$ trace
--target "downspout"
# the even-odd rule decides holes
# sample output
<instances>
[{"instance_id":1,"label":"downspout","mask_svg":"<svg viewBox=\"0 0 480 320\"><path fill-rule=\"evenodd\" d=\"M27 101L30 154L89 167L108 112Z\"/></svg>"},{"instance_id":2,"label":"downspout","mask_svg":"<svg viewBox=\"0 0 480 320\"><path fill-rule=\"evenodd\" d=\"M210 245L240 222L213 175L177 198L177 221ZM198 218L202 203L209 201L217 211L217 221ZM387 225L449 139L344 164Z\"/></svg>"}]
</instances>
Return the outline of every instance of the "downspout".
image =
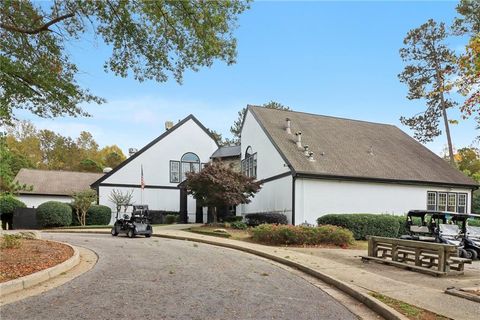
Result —
<instances>
[{"instance_id":1,"label":"downspout","mask_svg":"<svg viewBox=\"0 0 480 320\"><path fill-rule=\"evenodd\" d=\"M297 177L296 172L293 172L292 175L292 219L292 225L295 225L295 193L296 179Z\"/></svg>"}]
</instances>

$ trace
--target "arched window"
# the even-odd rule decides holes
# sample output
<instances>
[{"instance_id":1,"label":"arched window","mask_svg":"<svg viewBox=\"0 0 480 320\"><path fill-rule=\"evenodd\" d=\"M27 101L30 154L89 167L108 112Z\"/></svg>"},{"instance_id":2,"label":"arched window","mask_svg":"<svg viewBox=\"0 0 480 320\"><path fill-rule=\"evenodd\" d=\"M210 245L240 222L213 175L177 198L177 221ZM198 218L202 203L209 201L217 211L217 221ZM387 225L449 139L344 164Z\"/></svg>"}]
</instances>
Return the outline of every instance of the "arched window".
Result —
<instances>
[{"instance_id":1,"label":"arched window","mask_svg":"<svg viewBox=\"0 0 480 320\"><path fill-rule=\"evenodd\" d=\"M257 153L254 153L252 147L248 146L245 152L245 158L242 160L241 165L242 173L243 173L247 176L252 177L256 177L257 175Z\"/></svg>"},{"instance_id":2,"label":"arched window","mask_svg":"<svg viewBox=\"0 0 480 320\"><path fill-rule=\"evenodd\" d=\"M191 152L188 152L183 155L181 159L181 181L184 181L186 178L186 173L189 172L199 172L200 170L200 161L199 157L195 154Z\"/></svg>"},{"instance_id":3,"label":"arched window","mask_svg":"<svg viewBox=\"0 0 480 320\"><path fill-rule=\"evenodd\" d=\"M186 178L186 172L199 172L201 167L200 158L196 154L191 152L187 152L181 157L180 161L174 160L170 160L170 183L178 183L184 181Z\"/></svg>"}]
</instances>

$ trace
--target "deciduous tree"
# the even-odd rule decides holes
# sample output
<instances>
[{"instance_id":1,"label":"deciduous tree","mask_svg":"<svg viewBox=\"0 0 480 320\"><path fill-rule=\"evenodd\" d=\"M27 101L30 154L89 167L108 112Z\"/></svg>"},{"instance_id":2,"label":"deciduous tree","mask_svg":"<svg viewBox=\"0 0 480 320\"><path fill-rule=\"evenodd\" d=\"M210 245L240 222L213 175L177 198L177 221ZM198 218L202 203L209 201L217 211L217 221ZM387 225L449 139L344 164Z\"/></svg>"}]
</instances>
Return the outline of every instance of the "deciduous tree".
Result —
<instances>
[{"instance_id":1,"label":"deciduous tree","mask_svg":"<svg viewBox=\"0 0 480 320\"><path fill-rule=\"evenodd\" d=\"M95 191L91 189L88 189L83 191L77 192L72 195L73 199L72 206L76 209L75 211L79 222L81 226L86 226L86 218L87 212L90 207L97 199L97 195Z\"/></svg>"},{"instance_id":2,"label":"deciduous tree","mask_svg":"<svg viewBox=\"0 0 480 320\"><path fill-rule=\"evenodd\" d=\"M112 48L112 53L103 67L122 77L132 75L138 81L151 80L165 82L171 74L180 83L186 69L197 71L202 67L211 66L216 58L232 65L236 57L236 41L232 33L236 26L237 16L248 7L248 2L236 0L226 1L204 1L186 0L182 1L118 0L75 0L53 1L49 4L25 0L6 0L0 2L0 122L9 124L14 117L14 109L26 109L41 117L72 116L86 116L86 112L79 107L83 103L103 103L103 99L91 93L77 82L78 67L70 60L65 48L68 41L82 38L90 30L107 45Z\"/></svg>"},{"instance_id":3,"label":"deciduous tree","mask_svg":"<svg viewBox=\"0 0 480 320\"><path fill-rule=\"evenodd\" d=\"M252 197L261 189L261 184L251 177L248 177L241 173L235 171L230 168L223 165L219 162L214 162L206 165L204 169L197 173L187 173L186 186L187 192L192 195L203 206L213 207L213 216L214 222L217 222L217 207L244 204L250 202Z\"/></svg>"}]
</instances>

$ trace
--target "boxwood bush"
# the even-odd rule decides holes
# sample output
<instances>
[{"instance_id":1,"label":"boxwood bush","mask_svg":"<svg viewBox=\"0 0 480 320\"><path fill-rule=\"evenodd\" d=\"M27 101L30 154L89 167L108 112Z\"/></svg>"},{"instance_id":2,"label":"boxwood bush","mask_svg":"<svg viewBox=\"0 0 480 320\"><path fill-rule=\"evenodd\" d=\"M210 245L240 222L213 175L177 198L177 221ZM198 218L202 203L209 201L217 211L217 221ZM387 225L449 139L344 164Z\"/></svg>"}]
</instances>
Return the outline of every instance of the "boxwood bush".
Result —
<instances>
[{"instance_id":1,"label":"boxwood bush","mask_svg":"<svg viewBox=\"0 0 480 320\"><path fill-rule=\"evenodd\" d=\"M342 227L351 230L356 240L365 240L368 235L390 237L398 237L399 233L403 233L405 222L405 218L397 216L381 214L328 214L317 219L317 223L320 225L333 225Z\"/></svg>"},{"instance_id":2,"label":"boxwood bush","mask_svg":"<svg viewBox=\"0 0 480 320\"><path fill-rule=\"evenodd\" d=\"M233 229L237 229L244 230L248 228L247 224L245 222L241 221L235 221L230 223L230 227Z\"/></svg>"},{"instance_id":3,"label":"boxwood bush","mask_svg":"<svg viewBox=\"0 0 480 320\"><path fill-rule=\"evenodd\" d=\"M252 213L245 216L247 226L257 226L263 224L288 224L288 221L286 215L278 213Z\"/></svg>"},{"instance_id":4,"label":"boxwood bush","mask_svg":"<svg viewBox=\"0 0 480 320\"><path fill-rule=\"evenodd\" d=\"M2 219L7 218L11 218L16 208L24 208L26 207L25 203L22 202L12 195L6 194L8 195L4 195L0 196L0 214L2 217Z\"/></svg>"},{"instance_id":5,"label":"boxwood bush","mask_svg":"<svg viewBox=\"0 0 480 320\"><path fill-rule=\"evenodd\" d=\"M87 212L86 221L86 225L106 225L110 222L111 218L111 210L108 206L100 205L92 205Z\"/></svg>"},{"instance_id":6,"label":"boxwood bush","mask_svg":"<svg viewBox=\"0 0 480 320\"><path fill-rule=\"evenodd\" d=\"M228 222L232 223L233 222L238 222L243 220L243 216L228 216L223 218L223 222Z\"/></svg>"},{"instance_id":7,"label":"boxwood bush","mask_svg":"<svg viewBox=\"0 0 480 320\"><path fill-rule=\"evenodd\" d=\"M351 231L341 227L329 225L324 225L316 227L285 225L263 224L252 229L252 237L254 241L266 244L277 245L317 245L324 244L340 246L347 246L354 243L354 238Z\"/></svg>"},{"instance_id":8,"label":"boxwood bush","mask_svg":"<svg viewBox=\"0 0 480 320\"><path fill-rule=\"evenodd\" d=\"M167 214L165 217L165 224L172 224L177 222L179 216L174 214Z\"/></svg>"},{"instance_id":9,"label":"boxwood bush","mask_svg":"<svg viewBox=\"0 0 480 320\"><path fill-rule=\"evenodd\" d=\"M36 211L38 224L42 227L52 227L69 226L72 222L72 209L68 204L60 202L54 201L48 201L38 206Z\"/></svg>"}]
</instances>

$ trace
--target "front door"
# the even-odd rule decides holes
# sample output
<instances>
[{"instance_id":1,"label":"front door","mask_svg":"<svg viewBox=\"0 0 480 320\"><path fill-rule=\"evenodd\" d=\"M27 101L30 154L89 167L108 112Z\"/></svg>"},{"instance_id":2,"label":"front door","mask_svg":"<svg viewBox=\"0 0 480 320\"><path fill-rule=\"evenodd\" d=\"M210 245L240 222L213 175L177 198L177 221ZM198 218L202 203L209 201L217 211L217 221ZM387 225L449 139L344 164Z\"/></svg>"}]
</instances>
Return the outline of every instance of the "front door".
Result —
<instances>
[{"instance_id":1,"label":"front door","mask_svg":"<svg viewBox=\"0 0 480 320\"><path fill-rule=\"evenodd\" d=\"M187 192L185 188L180 188L180 223L188 223L188 218L187 199Z\"/></svg>"}]
</instances>

